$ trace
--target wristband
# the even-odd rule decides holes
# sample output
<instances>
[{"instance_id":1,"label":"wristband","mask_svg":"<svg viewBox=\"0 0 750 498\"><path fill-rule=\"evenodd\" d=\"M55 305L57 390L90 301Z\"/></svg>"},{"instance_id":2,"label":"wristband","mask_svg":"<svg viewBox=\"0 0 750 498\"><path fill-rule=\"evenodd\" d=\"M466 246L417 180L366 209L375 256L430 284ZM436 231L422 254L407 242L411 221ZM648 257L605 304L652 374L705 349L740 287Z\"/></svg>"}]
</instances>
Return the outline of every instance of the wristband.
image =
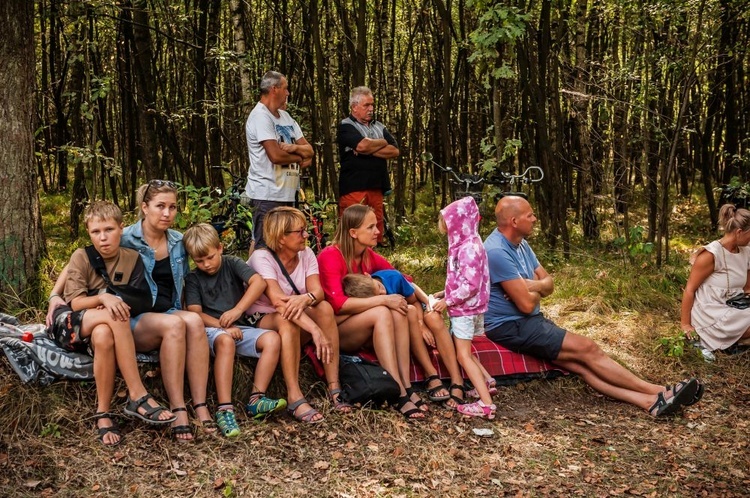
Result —
<instances>
[{"instance_id":1,"label":"wristband","mask_svg":"<svg viewBox=\"0 0 750 498\"><path fill-rule=\"evenodd\" d=\"M49 295L48 302L50 302L53 298L58 297L56 298L61 298L61 296L57 293L52 293Z\"/></svg>"},{"instance_id":2,"label":"wristband","mask_svg":"<svg viewBox=\"0 0 750 498\"><path fill-rule=\"evenodd\" d=\"M308 307L313 306L317 301L317 300L312 292L308 292L307 294L309 298L310 296L311 301Z\"/></svg>"}]
</instances>

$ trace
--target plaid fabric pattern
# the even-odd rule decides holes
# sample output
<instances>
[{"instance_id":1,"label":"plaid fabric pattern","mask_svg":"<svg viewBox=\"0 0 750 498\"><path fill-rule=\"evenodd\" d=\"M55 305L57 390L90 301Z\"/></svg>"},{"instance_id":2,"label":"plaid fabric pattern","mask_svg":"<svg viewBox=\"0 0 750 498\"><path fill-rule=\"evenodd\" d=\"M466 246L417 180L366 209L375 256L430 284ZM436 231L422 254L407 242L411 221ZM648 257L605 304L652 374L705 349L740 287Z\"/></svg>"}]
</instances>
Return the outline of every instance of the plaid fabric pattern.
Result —
<instances>
[{"instance_id":1,"label":"plaid fabric pattern","mask_svg":"<svg viewBox=\"0 0 750 498\"><path fill-rule=\"evenodd\" d=\"M484 336L476 336L472 342L472 353L476 355L487 371L498 380L499 384L512 384L519 380L537 377L554 377L568 372L546 361L540 360L534 357L513 352L493 342ZM448 371L440 359L437 349L428 348L431 361L441 379L449 379ZM317 374L323 378L322 364L316 358L313 344L307 344L304 351L311 360ZM421 367L412 361L410 365L410 372L411 382L422 382L426 377ZM377 359L374 352L370 350L362 350L357 354L364 359L377 363ZM467 378L462 369L463 377Z\"/></svg>"}]
</instances>

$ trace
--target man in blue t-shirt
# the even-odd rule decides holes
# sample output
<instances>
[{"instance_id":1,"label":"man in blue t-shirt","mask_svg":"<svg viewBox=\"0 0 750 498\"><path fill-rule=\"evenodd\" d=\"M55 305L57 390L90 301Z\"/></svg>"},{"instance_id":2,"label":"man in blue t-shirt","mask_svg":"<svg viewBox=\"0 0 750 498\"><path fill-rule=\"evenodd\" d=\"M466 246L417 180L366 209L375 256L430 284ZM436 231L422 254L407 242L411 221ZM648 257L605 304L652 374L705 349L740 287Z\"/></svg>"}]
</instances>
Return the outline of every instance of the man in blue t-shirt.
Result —
<instances>
[{"instance_id":1,"label":"man in blue t-shirt","mask_svg":"<svg viewBox=\"0 0 750 498\"><path fill-rule=\"evenodd\" d=\"M485 317L486 334L489 339L513 351L545 359L581 376L586 383L599 392L614 398L640 407L654 416L674 413L679 407L695 403L702 397L703 387L697 379L688 379L666 388L641 379L606 355L592 339L563 330L540 313L540 300L554 291L553 280L541 264L525 239L532 233L536 218L528 201L520 196L506 196L499 201L495 210L497 227L484 242L488 257L491 286L489 307Z\"/></svg>"}]
</instances>

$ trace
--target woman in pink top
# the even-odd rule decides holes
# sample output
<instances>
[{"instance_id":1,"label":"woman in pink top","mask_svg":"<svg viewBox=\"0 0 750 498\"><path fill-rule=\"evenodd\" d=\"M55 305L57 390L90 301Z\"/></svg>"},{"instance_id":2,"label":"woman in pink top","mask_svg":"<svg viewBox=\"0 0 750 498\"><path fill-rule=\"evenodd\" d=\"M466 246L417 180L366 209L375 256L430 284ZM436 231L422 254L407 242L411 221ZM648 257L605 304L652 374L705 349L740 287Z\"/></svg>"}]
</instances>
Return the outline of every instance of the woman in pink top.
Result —
<instances>
[{"instance_id":1,"label":"woman in pink top","mask_svg":"<svg viewBox=\"0 0 750 498\"><path fill-rule=\"evenodd\" d=\"M307 244L306 218L299 210L289 207L279 207L270 211L264 219L263 234L267 248L255 249L248 263L265 279L267 286L265 293L248 311L251 326L279 331L281 339L281 365L289 402L288 409L293 416L303 422L314 423L322 421L324 417L304 399L299 383L299 367L301 346L312 339L315 345L317 357L323 364L330 395L335 411L350 412L352 406L342 400L339 379L339 339L332 306L325 301L319 278L317 259Z\"/></svg>"},{"instance_id":2,"label":"woman in pink top","mask_svg":"<svg viewBox=\"0 0 750 498\"><path fill-rule=\"evenodd\" d=\"M370 207L362 205L353 205L344 210L334 238L334 244L324 249L318 256L322 286L327 300L333 308L338 326L341 350L348 352L356 352L364 346L372 346L382 367L396 380L400 388L398 409L408 419L423 418L422 403L417 394L412 391L409 376L410 346L409 325L407 317L408 304L403 296L397 294L376 296L365 298L347 297L343 292L342 279L348 273L372 273L376 271L393 268L388 261L371 250L377 243L378 230L376 216Z\"/></svg>"}]
</instances>

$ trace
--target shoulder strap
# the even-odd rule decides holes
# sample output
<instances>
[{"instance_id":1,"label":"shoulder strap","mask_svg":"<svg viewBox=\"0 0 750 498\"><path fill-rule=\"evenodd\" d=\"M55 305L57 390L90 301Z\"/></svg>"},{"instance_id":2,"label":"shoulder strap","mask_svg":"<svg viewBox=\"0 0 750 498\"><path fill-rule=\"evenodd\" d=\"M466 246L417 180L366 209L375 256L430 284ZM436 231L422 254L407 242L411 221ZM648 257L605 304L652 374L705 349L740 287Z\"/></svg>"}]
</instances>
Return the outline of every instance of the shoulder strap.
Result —
<instances>
[{"instance_id":1,"label":"shoulder strap","mask_svg":"<svg viewBox=\"0 0 750 498\"><path fill-rule=\"evenodd\" d=\"M296 295L300 295L301 294L292 280L286 269L276 253L272 250L266 247L265 249L269 251L274 258L281 270L283 274L292 288Z\"/></svg>"},{"instance_id":2,"label":"shoulder strap","mask_svg":"<svg viewBox=\"0 0 750 498\"><path fill-rule=\"evenodd\" d=\"M85 246L85 250L92 268L101 276L107 286L111 286L113 285L106 270L106 267L104 263L103 259L93 245Z\"/></svg>"}]
</instances>

